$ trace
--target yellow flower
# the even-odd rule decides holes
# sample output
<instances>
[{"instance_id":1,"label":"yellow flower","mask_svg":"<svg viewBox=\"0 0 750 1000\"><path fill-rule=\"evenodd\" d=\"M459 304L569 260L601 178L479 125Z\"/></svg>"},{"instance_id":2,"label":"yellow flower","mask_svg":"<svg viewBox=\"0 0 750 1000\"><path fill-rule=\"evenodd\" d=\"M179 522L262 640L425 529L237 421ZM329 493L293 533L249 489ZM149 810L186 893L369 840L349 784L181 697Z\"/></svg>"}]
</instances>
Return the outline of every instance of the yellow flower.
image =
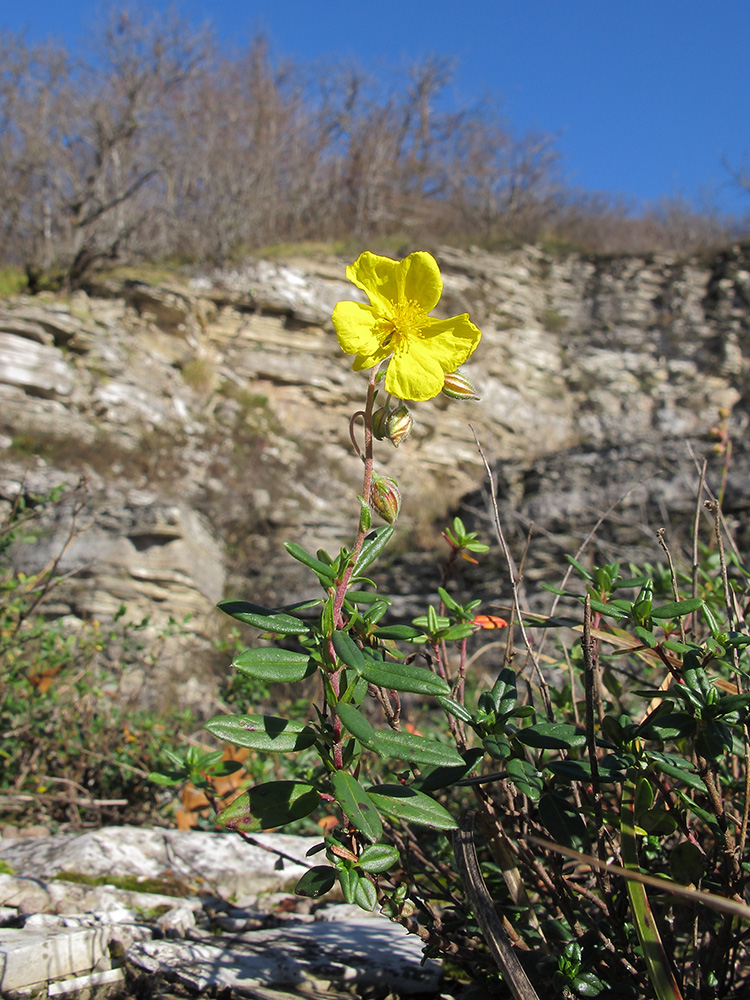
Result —
<instances>
[{"instance_id":1,"label":"yellow flower","mask_svg":"<svg viewBox=\"0 0 750 1000\"><path fill-rule=\"evenodd\" d=\"M385 377L385 391L398 398L417 401L433 398L441 392L446 374L454 371L476 350L481 334L465 313L442 321L427 315L439 302L443 286L437 262L428 252L416 252L399 261L365 252L345 271L349 280L368 295L370 305L352 301L338 302L333 313L333 322L341 348L347 354L356 355L353 367L355 371L369 369L391 357Z\"/></svg>"}]
</instances>

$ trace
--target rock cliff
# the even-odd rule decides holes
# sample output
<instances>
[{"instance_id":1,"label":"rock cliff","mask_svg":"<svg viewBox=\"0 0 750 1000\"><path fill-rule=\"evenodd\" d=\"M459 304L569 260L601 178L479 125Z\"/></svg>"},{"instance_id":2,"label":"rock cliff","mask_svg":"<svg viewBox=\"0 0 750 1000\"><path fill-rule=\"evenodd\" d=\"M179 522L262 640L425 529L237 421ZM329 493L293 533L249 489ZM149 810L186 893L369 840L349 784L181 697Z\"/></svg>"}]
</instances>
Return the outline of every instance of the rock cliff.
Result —
<instances>
[{"instance_id":1,"label":"rock cliff","mask_svg":"<svg viewBox=\"0 0 750 1000\"><path fill-rule=\"evenodd\" d=\"M344 277L345 260L287 258L153 284L111 277L70 296L18 297L0 301L0 499L7 503L20 487L35 494L85 475L87 495L59 569L71 575L55 594L53 612L75 619L112 616L123 603L132 619L149 616L154 630L189 616L184 635L164 645L164 663L141 673L141 696L157 701L168 670L170 696L200 704L214 664L210 648L221 618L212 608L225 593L271 604L308 595L309 578L282 550L283 539L332 550L354 537L361 465L350 449L347 420L363 399L365 382L338 348L329 318L336 300L355 297ZM737 530L745 532L749 470L746 442L750 376L750 246L735 246L707 259L549 257L534 247L503 254L445 249L438 255L445 279L444 315L468 311L484 333L480 347L465 369L478 388L482 402L455 404L441 398L414 407L415 432L397 451L382 443L377 456L403 488L401 531L428 551L445 517L459 509L485 529L484 469L471 428L497 473L502 514L512 538L520 540L533 520L537 537L530 581L564 550L573 551L601 514L615 504L614 520L630 525L624 540L603 528L600 554L615 558L695 507L696 461L712 454L719 411L728 412L734 447L725 507ZM68 537L70 509L60 507L46 534L23 554L26 567L43 566ZM405 594L435 585L414 583L411 568L393 564L394 582ZM500 583L484 579L483 596L500 597ZM431 550L422 562L435 565Z\"/></svg>"}]
</instances>

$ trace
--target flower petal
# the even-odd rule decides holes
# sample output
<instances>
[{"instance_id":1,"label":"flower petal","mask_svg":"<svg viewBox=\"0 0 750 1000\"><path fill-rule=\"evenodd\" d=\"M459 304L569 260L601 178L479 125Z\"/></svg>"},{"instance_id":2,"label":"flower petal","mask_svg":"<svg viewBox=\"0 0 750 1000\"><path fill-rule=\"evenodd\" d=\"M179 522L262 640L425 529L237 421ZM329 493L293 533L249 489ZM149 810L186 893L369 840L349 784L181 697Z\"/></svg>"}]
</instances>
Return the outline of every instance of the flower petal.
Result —
<instances>
[{"instance_id":1,"label":"flower petal","mask_svg":"<svg viewBox=\"0 0 750 1000\"><path fill-rule=\"evenodd\" d=\"M427 313L435 308L442 294L443 288L443 283L438 265L433 256L425 251L419 251L407 256L400 264L403 274L402 294L405 299L416 301Z\"/></svg>"},{"instance_id":2,"label":"flower petal","mask_svg":"<svg viewBox=\"0 0 750 1000\"><path fill-rule=\"evenodd\" d=\"M481 338L481 332L469 319L466 313L444 320L430 320L429 325L425 327L420 338L414 338L411 345L413 350L418 345L419 354L424 350L440 364L445 373L454 371L467 360L477 347Z\"/></svg>"},{"instance_id":3,"label":"flower petal","mask_svg":"<svg viewBox=\"0 0 750 1000\"><path fill-rule=\"evenodd\" d=\"M422 401L435 397L439 394L444 383L445 372L439 363L435 360L430 351L423 346L412 343L408 349L396 353L389 363L385 379L385 390L394 397L407 400Z\"/></svg>"},{"instance_id":4,"label":"flower petal","mask_svg":"<svg viewBox=\"0 0 750 1000\"><path fill-rule=\"evenodd\" d=\"M367 294L373 307L387 316L391 313L394 303L406 300L416 301L426 313L435 307L442 293L443 283L437 263L430 253L422 251L416 252L399 261L366 251L346 270L347 278Z\"/></svg>"},{"instance_id":5,"label":"flower petal","mask_svg":"<svg viewBox=\"0 0 750 1000\"><path fill-rule=\"evenodd\" d=\"M393 304L399 297L399 283L396 271L401 267L401 263L365 250L354 263L346 268L347 279L367 294L373 307L382 314L389 315Z\"/></svg>"},{"instance_id":6,"label":"flower petal","mask_svg":"<svg viewBox=\"0 0 750 1000\"><path fill-rule=\"evenodd\" d=\"M370 353L378 349L380 344L375 328L379 318L371 306L353 301L341 301L335 306L332 317L333 324L342 350L348 354L354 355L362 353Z\"/></svg>"}]
</instances>

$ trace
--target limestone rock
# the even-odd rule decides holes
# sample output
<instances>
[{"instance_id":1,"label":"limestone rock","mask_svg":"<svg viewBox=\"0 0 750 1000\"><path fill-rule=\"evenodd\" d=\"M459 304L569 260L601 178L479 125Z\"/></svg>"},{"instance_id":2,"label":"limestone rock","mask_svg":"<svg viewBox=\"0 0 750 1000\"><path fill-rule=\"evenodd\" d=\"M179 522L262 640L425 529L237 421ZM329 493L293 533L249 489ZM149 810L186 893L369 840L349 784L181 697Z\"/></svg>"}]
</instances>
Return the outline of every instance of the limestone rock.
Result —
<instances>
[{"instance_id":1,"label":"limestone rock","mask_svg":"<svg viewBox=\"0 0 750 1000\"><path fill-rule=\"evenodd\" d=\"M0 481L20 483L27 475L40 486L85 474L88 483L87 528L67 553L66 571L78 569L58 591L60 613L109 616L126 603L134 618L150 616L155 630L190 615L184 648L176 638L143 684L155 692L178 663L178 697L191 696L190 671L204 693L212 684L210 646L221 621L212 609L219 596L236 596L269 606L309 597L315 585L302 566L285 556L283 540L334 552L356 532L361 469L349 443L348 418L362 403L365 381L340 351L329 318L336 300L362 297L345 279L345 259L250 260L237 269L189 275L160 287L108 278L69 300L46 296L9 298L0 311ZM469 311L484 335L466 369L483 399L459 405L440 397L414 407L414 433L398 450L380 444L376 458L399 483L403 499L398 531L424 550L454 511L484 508L484 467L473 431L504 485L504 511L519 528L534 518L538 538L556 529L548 519L567 511L560 544L576 546L587 520L574 516L573 494L587 497L597 517L612 501L613 483L666 476L665 486L649 493L642 510L673 503L682 511L690 501L693 455L711 457L717 413L730 410L735 448L727 504L741 518L750 392L750 246L728 247L712 259L552 257L532 246L500 254L442 248L438 254L446 285L439 316ZM434 590L435 578L414 579L420 558L402 576L415 601ZM62 521L39 544L35 565L43 563L62 536ZM668 452L680 456L678 477ZM401 587L398 565L390 578Z\"/></svg>"},{"instance_id":2,"label":"limestone rock","mask_svg":"<svg viewBox=\"0 0 750 1000\"><path fill-rule=\"evenodd\" d=\"M422 942L382 917L335 904L318 909L316 916L291 911L289 897L267 892L269 885L281 885L292 875L296 878L309 864L305 857L316 840L267 834L253 838L270 851L247 845L234 835L111 827L80 836L61 835L0 841L1 857L15 866L17 876L0 876L0 898L15 915L16 926L0 928L0 986L4 995L46 987L49 997L121 981L126 969L129 987L140 996L154 977L187 986L197 995L214 995L217 989L234 989L270 1000L289 1000L288 989L332 998L355 983L364 991L403 996L437 993L442 979L438 963L422 960ZM90 887L52 877L73 865L80 872L131 875L169 871L183 876L182 897L119 889L111 885ZM242 910L228 900L238 890L255 901L251 909ZM282 870L272 868L282 857L300 859L300 864L285 862ZM222 933L221 915L236 921ZM312 901L299 900L304 910Z\"/></svg>"}]
</instances>

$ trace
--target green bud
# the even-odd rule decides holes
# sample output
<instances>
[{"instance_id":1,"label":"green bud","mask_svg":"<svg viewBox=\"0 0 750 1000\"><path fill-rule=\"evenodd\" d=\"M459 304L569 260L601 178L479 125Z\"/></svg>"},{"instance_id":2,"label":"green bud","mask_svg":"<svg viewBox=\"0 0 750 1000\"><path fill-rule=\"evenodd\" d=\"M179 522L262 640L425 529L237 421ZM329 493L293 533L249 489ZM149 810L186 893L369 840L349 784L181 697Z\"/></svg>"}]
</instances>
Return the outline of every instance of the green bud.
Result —
<instances>
[{"instance_id":1,"label":"green bud","mask_svg":"<svg viewBox=\"0 0 750 1000\"><path fill-rule=\"evenodd\" d=\"M408 437L412 429L413 424L413 420L407 407L402 404L388 416L386 424L386 435L393 445L397 446Z\"/></svg>"},{"instance_id":2,"label":"green bud","mask_svg":"<svg viewBox=\"0 0 750 1000\"><path fill-rule=\"evenodd\" d=\"M460 400L476 400L480 399L472 382L460 371L445 374L442 393L450 398Z\"/></svg>"},{"instance_id":3,"label":"green bud","mask_svg":"<svg viewBox=\"0 0 750 1000\"><path fill-rule=\"evenodd\" d=\"M374 437L378 440L383 440L387 435L387 427L389 416L389 409L384 406L377 409L372 416L372 429Z\"/></svg>"},{"instance_id":4,"label":"green bud","mask_svg":"<svg viewBox=\"0 0 750 1000\"><path fill-rule=\"evenodd\" d=\"M407 407L402 404L392 411L385 407L381 407L373 413L372 422L373 435L378 440L388 439L394 446L398 446L411 432L413 421Z\"/></svg>"},{"instance_id":5,"label":"green bud","mask_svg":"<svg viewBox=\"0 0 750 1000\"><path fill-rule=\"evenodd\" d=\"M395 481L389 478L373 475L370 497L370 504L375 512L389 524L394 524L399 515L401 502L401 494Z\"/></svg>"}]
</instances>

